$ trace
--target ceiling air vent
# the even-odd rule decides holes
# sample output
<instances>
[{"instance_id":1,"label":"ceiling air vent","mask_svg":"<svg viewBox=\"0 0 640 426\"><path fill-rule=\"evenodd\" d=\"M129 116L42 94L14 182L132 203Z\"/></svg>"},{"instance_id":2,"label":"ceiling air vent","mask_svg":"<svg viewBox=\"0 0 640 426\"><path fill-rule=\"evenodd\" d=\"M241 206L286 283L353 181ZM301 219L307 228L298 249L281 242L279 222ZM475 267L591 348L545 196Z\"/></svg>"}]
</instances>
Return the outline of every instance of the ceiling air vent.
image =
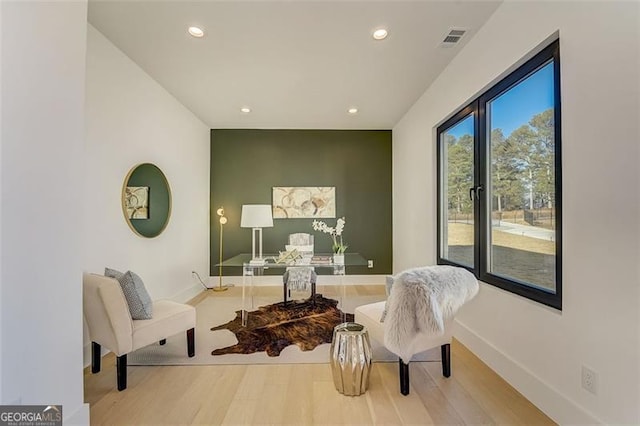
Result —
<instances>
[{"instance_id":1,"label":"ceiling air vent","mask_svg":"<svg viewBox=\"0 0 640 426\"><path fill-rule=\"evenodd\" d=\"M467 31L464 29L450 29L448 33L445 36L441 43L441 47L451 47L457 44Z\"/></svg>"}]
</instances>

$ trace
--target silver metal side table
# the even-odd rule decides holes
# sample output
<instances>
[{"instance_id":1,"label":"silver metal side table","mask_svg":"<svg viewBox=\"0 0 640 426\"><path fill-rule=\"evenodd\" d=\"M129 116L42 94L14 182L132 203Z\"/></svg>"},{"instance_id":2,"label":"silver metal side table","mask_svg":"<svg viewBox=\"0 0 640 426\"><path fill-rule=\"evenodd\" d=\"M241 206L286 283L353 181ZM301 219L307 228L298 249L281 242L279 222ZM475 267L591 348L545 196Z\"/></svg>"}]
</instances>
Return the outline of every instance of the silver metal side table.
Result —
<instances>
[{"instance_id":1,"label":"silver metal side table","mask_svg":"<svg viewBox=\"0 0 640 426\"><path fill-rule=\"evenodd\" d=\"M330 352L330 360L332 371L334 384L337 390L341 393L348 396L358 396L366 392L368 387L371 367L371 347L367 330L363 325L351 322L348 322L337 325L334 329L332 342Z\"/></svg>"}]
</instances>

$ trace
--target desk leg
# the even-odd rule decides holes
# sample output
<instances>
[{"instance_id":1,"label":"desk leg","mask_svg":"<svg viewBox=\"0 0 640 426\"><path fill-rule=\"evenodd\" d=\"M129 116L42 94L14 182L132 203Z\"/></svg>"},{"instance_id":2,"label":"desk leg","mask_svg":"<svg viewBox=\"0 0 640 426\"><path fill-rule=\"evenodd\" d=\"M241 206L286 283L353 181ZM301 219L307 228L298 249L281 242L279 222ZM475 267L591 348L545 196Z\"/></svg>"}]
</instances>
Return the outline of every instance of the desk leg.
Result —
<instances>
[{"instance_id":1,"label":"desk leg","mask_svg":"<svg viewBox=\"0 0 640 426\"><path fill-rule=\"evenodd\" d=\"M246 298L246 290L247 278L252 272L251 268L243 267L242 290L242 302L241 319L241 323L243 327L247 327L247 318L248 314L246 308L245 302Z\"/></svg>"},{"instance_id":2,"label":"desk leg","mask_svg":"<svg viewBox=\"0 0 640 426\"><path fill-rule=\"evenodd\" d=\"M340 279L339 287L340 297L340 304L339 308L341 312L341 319L342 323L347 322L345 305L346 299L346 288L344 280L345 274L345 265L334 266L334 274L339 275Z\"/></svg>"},{"instance_id":3,"label":"desk leg","mask_svg":"<svg viewBox=\"0 0 640 426\"><path fill-rule=\"evenodd\" d=\"M253 310L255 309L254 302L254 286L253 286L256 273L256 269L252 269L251 272L250 277L250 281L249 285L250 289L250 294L251 302L250 309ZM258 270L258 275L262 275L262 270Z\"/></svg>"}]
</instances>

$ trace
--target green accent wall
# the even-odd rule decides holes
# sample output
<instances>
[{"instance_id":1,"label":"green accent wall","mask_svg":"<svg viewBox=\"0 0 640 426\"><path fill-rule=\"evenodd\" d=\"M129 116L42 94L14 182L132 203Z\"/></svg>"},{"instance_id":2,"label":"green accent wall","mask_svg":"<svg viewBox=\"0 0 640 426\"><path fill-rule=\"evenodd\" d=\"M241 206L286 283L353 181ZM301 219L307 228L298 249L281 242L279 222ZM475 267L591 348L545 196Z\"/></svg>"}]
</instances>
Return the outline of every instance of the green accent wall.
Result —
<instances>
[{"instance_id":1,"label":"green accent wall","mask_svg":"<svg viewBox=\"0 0 640 426\"><path fill-rule=\"evenodd\" d=\"M374 268L358 267L349 268L348 274L391 274L392 268L392 135L390 130L271 130L219 129L211 131L211 182L210 213L211 275L218 275L220 227L216 210L223 205L228 221L223 230L223 258L227 259L237 254L251 252L251 230L240 226L242 204L272 204L272 186L336 186L336 218L344 216L347 222L342 236L349 247L347 251L360 253L364 258L374 260ZM274 219L274 228L263 228L263 253L276 253L283 250L290 233L307 232L315 235L315 253L331 253L331 236L312 230L312 219ZM223 275L241 275L241 268L224 268ZM336 219L322 219L330 226L334 226Z\"/></svg>"}]
</instances>

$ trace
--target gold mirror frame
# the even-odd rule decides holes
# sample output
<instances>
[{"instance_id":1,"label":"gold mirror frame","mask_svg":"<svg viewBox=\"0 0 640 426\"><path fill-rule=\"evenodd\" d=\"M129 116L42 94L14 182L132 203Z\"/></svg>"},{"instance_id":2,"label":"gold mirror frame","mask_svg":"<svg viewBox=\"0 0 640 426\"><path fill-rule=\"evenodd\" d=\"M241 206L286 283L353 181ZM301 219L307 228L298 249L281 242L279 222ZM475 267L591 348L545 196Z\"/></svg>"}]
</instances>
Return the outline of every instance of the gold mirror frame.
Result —
<instances>
[{"instance_id":1,"label":"gold mirror frame","mask_svg":"<svg viewBox=\"0 0 640 426\"><path fill-rule=\"evenodd\" d=\"M140 237L149 238L154 238L160 235L166 228L170 220L172 208L172 198L171 189L167 179L161 169L154 164L150 163L140 163L131 168L124 180L121 195L121 204L123 215L127 224L132 231ZM141 218L135 219L130 217L129 210L131 194L128 190L129 187L147 188L147 212L148 218ZM150 220L146 223L142 222L138 223L137 220ZM134 185L130 185L132 178L134 178Z\"/></svg>"}]
</instances>

